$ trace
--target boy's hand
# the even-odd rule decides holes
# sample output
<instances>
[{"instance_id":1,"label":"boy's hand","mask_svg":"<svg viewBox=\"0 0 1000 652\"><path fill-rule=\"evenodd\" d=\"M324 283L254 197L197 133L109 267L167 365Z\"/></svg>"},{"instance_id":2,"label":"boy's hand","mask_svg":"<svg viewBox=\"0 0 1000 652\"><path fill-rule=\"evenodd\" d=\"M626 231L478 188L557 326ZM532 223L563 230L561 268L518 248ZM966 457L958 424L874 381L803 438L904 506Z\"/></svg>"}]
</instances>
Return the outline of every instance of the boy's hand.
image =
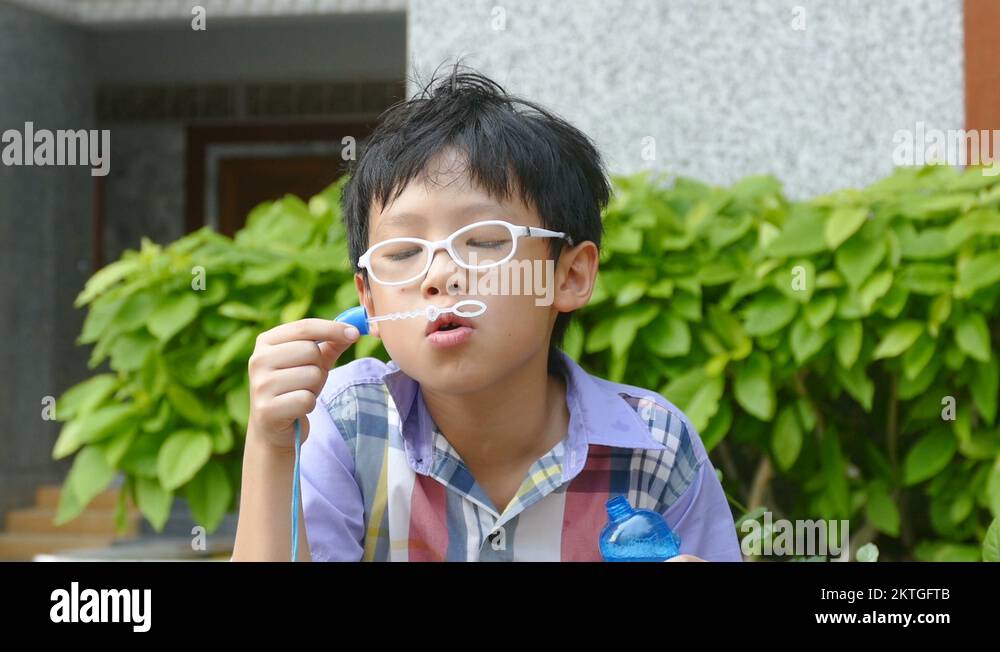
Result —
<instances>
[{"instance_id":1,"label":"boy's hand","mask_svg":"<svg viewBox=\"0 0 1000 652\"><path fill-rule=\"evenodd\" d=\"M283 324L258 335L254 351L248 362L250 393L250 426L247 431L278 450L286 452L294 447L294 421L301 418L303 443L308 435L309 425L305 416L311 412L332 368L341 354L360 337L356 328L347 324L324 319L309 318Z\"/></svg>"},{"instance_id":2,"label":"boy's hand","mask_svg":"<svg viewBox=\"0 0 1000 652\"><path fill-rule=\"evenodd\" d=\"M676 556L669 559L665 560L665 562L706 562L706 560L700 558L693 555L685 554L681 554Z\"/></svg>"}]
</instances>

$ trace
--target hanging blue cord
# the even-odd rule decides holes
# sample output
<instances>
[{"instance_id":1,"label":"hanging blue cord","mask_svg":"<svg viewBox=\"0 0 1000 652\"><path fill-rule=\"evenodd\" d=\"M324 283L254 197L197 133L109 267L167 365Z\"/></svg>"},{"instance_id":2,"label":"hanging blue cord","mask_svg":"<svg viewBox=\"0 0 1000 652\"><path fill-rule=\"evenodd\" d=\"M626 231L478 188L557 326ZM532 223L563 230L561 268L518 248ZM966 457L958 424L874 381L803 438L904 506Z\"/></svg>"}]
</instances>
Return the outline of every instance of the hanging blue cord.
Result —
<instances>
[{"instance_id":1,"label":"hanging blue cord","mask_svg":"<svg viewBox=\"0 0 1000 652\"><path fill-rule=\"evenodd\" d=\"M301 437L301 428L299 420L295 419L295 456L292 494L291 521L292 534L291 539L291 562L297 561L298 538L298 522L300 495L300 459Z\"/></svg>"}]
</instances>

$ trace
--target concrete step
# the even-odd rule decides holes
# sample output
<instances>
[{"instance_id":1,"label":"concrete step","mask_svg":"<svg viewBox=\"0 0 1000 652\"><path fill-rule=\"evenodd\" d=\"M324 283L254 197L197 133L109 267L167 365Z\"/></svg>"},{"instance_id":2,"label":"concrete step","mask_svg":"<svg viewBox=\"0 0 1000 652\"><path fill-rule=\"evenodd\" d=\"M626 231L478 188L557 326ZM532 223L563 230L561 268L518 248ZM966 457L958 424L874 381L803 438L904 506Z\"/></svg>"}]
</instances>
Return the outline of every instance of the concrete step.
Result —
<instances>
[{"instance_id":1,"label":"concrete step","mask_svg":"<svg viewBox=\"0 0 1000 652\"><path fill-rule=\"evenodd\" d=\"M58 508L61 489L61 485L43 485L36 490L36 506L45 508L56 509ZM117 488L113 488L100 493L88 504L88 509L114 509L117 505L120 490Z\"/></svg>"},{"instance_id":2,"label":"concrete step","mask_svg":"<svg viewBox=\"0 0 1000 652\"><path fill-rule=\"evenodd\" d=\"M7 561L31 561L35 554L63 552L71 550L108 547L116 537L111 536L93 535L43 534L27 533L0 533L0 560Z\"/></svg>"},{"instance_id":3,"label":"concrete step","mask_svg":"<svg viewBox=\"0 0 1000 652\"><path fill-rule=\"evenodd\" d=\"M6 533L61 534L74 534L121 536L132 536L138 534L141 516L139 510L130 510L126 515L127 530L123 534L119 535L116 529L113 509L87 509L74 519L62 525L54 525L57 509L42 507L10 510L6 516Z\"/></svg>"}]
</instances>

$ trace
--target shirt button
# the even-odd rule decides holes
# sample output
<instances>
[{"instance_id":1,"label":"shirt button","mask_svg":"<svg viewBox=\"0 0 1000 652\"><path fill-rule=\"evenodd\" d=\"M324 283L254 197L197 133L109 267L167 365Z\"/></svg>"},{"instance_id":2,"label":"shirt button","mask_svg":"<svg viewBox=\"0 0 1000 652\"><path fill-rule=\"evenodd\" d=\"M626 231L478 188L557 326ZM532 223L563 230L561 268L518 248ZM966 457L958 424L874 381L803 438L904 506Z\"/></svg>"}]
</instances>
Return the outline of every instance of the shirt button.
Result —
<instances>
[{"instance_id":1,"label":"shirt button","mask_svg":"<svg viewBox=\"0 0 1000 652\"><path fill-rule=\"evenodd\" d=\"M502 526L488 536L492 549L496 551L501 551L506 549L506 543L505 528Z\"/></svg>"}]
</instances>

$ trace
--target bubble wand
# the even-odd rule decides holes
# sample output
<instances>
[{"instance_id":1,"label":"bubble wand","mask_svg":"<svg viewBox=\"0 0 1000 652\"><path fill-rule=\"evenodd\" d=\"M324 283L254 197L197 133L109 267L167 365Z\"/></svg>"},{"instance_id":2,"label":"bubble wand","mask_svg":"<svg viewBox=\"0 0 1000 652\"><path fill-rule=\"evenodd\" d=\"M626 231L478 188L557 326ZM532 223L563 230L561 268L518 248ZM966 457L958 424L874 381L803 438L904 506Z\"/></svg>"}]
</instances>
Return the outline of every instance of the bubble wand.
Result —
<instances>
[{"instance_id":1,"label":"bubble wand","mask_svg":"<svg viewBox=\"0 0 1000 652\"><path fill-rule=\"evenodd\" d=\"M468 299L459 301L451 306L443 308L429 304L426 308L411 311L397 312L375 317L368 317L365 306L356 306L341 313L333 320L355 326L361 335L369 335L369 324L384 321L392 321L425 316L428 321L435 321L440 315L449 313L468 318L480 316L486 311L486 304L481 301ZM295 458L293 476L293 492L291 510L291 527L292 531L291 550L291 561L297 561L298 539L298 512L301 499L300 482L300 465L301 431L300 419L295 419Z\"/></svg>"}]
</instances>

